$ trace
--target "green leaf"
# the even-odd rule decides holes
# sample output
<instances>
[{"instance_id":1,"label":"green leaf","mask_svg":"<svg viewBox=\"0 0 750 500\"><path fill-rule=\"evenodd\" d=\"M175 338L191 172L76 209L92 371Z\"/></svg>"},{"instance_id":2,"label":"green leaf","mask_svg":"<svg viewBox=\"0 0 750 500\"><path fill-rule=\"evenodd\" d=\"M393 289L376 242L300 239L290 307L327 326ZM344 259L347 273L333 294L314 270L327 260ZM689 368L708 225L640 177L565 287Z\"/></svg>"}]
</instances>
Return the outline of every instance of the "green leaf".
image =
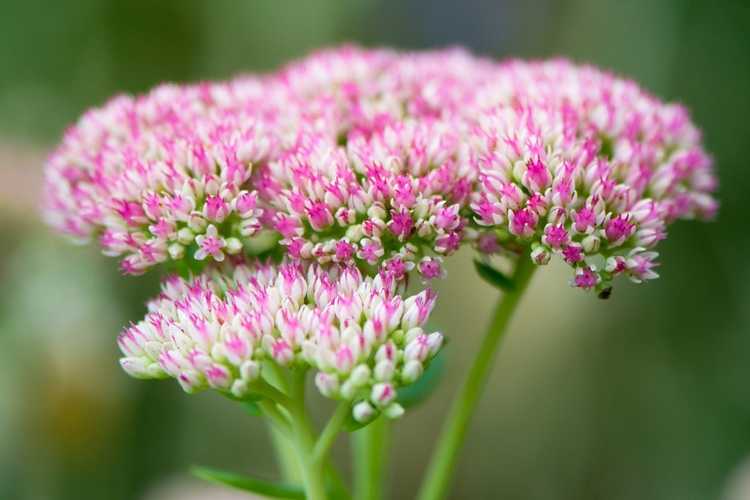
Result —
<instances>
[{"instance_id":1,"label":"green leaf","mask_svg":"<svg viewBox=\"0 0 750 500\"><path fill-rule=\"evenodd\" d=\"M427 399L437 386L444 373L444 364L445 366L444 355L445 347L443 347L431 361L422 375L416 382L405 387L399 388L397 400L404 408L414 407Z\"/></svg>"},{"instance_id":2,"label":"green leaf","mask_svg":"<svg viewBox=\"0 0 750 500\"><path fill-rule=\"evenodd\" d=\"M255 493L272 498L287 499L294 499L305 500L305 493L303 488L299 486L282 483L277 483L220 470L199 466L193 466L190 471L194 476L207 481L232 487L238 489Z\"/></svg>"},{"instance_id":3,"label":"green leaf","mask_svg":"<svg viewBox=\"0 0 750 500\"><path fill-rule=\"evenodd\" d=\"M476 270L480 277L491 285L504 291L510 291L515 288L515 284L512 279L508 277L504 274L491 266L487 264L475 259L474 264Z\"/></svg>"}]
</instances>

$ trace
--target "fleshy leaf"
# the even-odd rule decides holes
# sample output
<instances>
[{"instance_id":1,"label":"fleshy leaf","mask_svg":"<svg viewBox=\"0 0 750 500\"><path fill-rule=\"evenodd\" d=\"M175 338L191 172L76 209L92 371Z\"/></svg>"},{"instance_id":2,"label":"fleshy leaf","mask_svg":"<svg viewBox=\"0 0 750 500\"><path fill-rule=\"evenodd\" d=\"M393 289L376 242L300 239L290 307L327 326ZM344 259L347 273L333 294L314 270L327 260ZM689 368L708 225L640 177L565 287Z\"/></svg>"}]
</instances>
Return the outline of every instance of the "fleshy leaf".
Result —
<instances>
[{"instance_id":1,"label":"fleshy leaf","mask_svg":"<svg viewBox=\"0 0 750 500\"><path fill-rule=\"evenodd\" d=\"M491 266L487 264L475 259L474 264L476 270L480 277L491 285L504 291L510 291L515 288L515 284L512 279L508 277L504 274Z\"/></svg>"},{"instance_id":2,"label":"fleshy leaf","mask_svg":"<svg viewBox=\"0 0 750 500\"><path fill-rule=\"evenodd\" d=\"M295 499L304 500L305 496L304 489L300 486L283 483L278 483L225 471L199 466L193 466L190 471L194 476L207 481L232 487L238 489L255 493L272 498L285 499Z\"/></svg>"}]
</instances>

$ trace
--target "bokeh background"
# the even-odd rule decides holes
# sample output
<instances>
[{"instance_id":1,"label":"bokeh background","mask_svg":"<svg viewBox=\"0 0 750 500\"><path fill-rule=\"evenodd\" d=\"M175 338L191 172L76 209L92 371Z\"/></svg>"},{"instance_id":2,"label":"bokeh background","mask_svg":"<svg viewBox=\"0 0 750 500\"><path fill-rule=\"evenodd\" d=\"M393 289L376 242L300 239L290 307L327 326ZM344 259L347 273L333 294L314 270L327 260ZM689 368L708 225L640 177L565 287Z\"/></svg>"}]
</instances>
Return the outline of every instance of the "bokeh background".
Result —
<instances>
[{"instance_id":1,"label":"bokeh background","mask_svg":"<svg viewBox=\"0 0 750 500\"><path fill-rule=\"evenodd\" d=\"M268 70L315 49L345 41L416 49L459 44L493 58L564 55L630 75L662 98L685 102L702 128L721 177L721 213L715 224L678 223L662 246L662 279L644 286L620 283L607 303L567 287L567 273L554 265L538 273L495 367L486 395L474 420L455 483L453 498L556 500L665 500L750 499L750 356L750 225L748 221L750 118L750 4L745 0L590 0L486 1L267 0L157 1L79 0L68 2L2 0L0 12L0 499L143 500L245 498L211 489L189 478L186 467L195 463L276 475L269 437L261 422L216 395L184 396L175 384L131 381L118 369L114 337L123 324L144 314L143 301L157 289L156 275L125 279L93 248L72 246L53 235L40 223L36 208L43 160L66 126L85 109L120 91L141 92L159 82L225 78L238 72ZM395 499L412 499L450 398L475 347L496 294L472 275L470 251L451 260L433 323L451 337L444 381L432 399L395 425L396 443L389 457L390 492ZM336 458L346 467L346 447L340 442Z\"/></svg>"}]
</instances>

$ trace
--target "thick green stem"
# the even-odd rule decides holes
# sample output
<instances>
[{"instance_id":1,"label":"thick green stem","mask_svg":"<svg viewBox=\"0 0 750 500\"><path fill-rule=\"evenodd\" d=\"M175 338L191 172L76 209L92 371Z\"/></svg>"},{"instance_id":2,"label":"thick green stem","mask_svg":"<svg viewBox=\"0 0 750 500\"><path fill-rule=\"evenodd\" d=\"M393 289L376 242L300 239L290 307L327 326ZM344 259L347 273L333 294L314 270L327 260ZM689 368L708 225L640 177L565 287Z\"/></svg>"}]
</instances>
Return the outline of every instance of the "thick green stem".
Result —
<instances>
[{"instance_id":1,"label":"thick green stem","mask_svg":"<svg viewBox=\"0 0 750 500\"><path fill-rule=\"evenodd\" d=\"M289 412L291 418L295 445L303 479L308 500L324 500L328 498L326 494L323 471L324 464L314 458L315 439L305 406L305 372L301 370L294 374L290 385Z\"/></svg>"},{"instance_id":2,"label":"thick green stem","mask_svg":"<svg viewBox=\"0 0 750 500\"><path fill-rule=\"evenodd\" d=\"M444 498L448 490L455 465L459 456L460 449L464 441L472 414L475 410L492 365L498 346L536 267L525 252L518 260L513 277L513 288L504 295L496 307L489 327L457 398L453 403L443 428L418 496L418 500L438 500Z\"/></svg>"},{"instance_id":3,"label":"thick green stem","mask_svg":"<svg viewBox=\"0 0 750 500\"><path fill-rule=\"evenodd\" d=\"M352 437L352 441L354 456L354 500L381 500L383 496L384 485L389 423L385 417L381 416L367 426L355 432Z\"/></svg>"},{"instance_id":4,"label":"thick green stem","mask_svg":"<svg viewBox=\"0 0 750 500\"><path fill-rule=\"evenodd\" d=\"M331 448L343 425L347 417L351 411L351 406L347 400L340 402L328 423L322 431L314 447L313 459L318 462L325 461Z\"/></svg>"},{"instance_id":5,"label":"thick green stem","mask_svg":"<svg viewBox=\"0 0 750 500\"><path fill-rule=\"evenodd\" d=\"M273 426L283 433L289 433L291 430L289 420L275 402L268 400L262 400L258 402L258 404L262 411L270 420Z\"/></svg>"},{"instance_id":6,"label":"thick green stem","mask_svg":"<svg viewBox=\"0 0 750 500\"><path fill-rule=\"evenodd\" d=\"M274 447L281 472L284 480L293 483L301 483L302 479L302 473L296 455L294 444L290 439L289 435L274 425L269 425L272 442Z\"/></svg>"},{"instance_id":7,"label":"thick green stem","mask_svg":"<svg viewBox=\"0 0 750 500\"><path fill-rule=\"evenodd\" d=\"M262 379L251 384L251 391L286 407L290 403L286 395L274 386Z\"/></svg>"}]
</instances>

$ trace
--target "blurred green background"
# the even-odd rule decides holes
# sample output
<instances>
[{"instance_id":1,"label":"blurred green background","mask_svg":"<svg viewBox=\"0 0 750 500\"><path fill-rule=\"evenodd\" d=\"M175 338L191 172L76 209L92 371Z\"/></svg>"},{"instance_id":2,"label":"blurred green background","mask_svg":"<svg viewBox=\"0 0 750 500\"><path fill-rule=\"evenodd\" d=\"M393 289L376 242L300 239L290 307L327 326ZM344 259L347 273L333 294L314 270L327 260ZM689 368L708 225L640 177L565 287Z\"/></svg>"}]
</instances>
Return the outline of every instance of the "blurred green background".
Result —
<instances>
[{"instance_id":1,"label":"blurred green background","mask_svg":"<svg viewBox=\"0 0 750 500\"><path fill-rule=\"evenodd\" d=\"M183 396L176 383L142 383L127 378L118 368L115 335L123 324L144 314L143 301L157 289L156 276L124 279L94 248L73 247L50 233L39 221L36 208L43 159L66 127L85 109L120 91L140 92L164 80L220 79L241 72L267 70L314 49L347 41L412 49L458 44L496 58L564 55L630 75L662 98L684 102L705 132L706 147L714 153L721 182L719 219L714 224L678 223L662 246L662 279L642 287L620 282L609 302L567 287L568 273L555 265L538 274L514 324L472 427L455 485L453 498L566 500L611 499L665 500L750 499L750 440L750 288L747 148L750 137L750 2L709 0L421 1L332 0L320 1L155 1L79 0L67 2L3 0L0 10L0 422L0 499L244 499L191 481L185 470L194 463L254 471L272 478L277 473L264 425L216 395ZM392 498L412 499L449 400L478 341L496 293L473 276L469 251L451 260L433 323L451 337L447 376L433 398L394 426L397 440L388 463ZM339 443L337 459L346 467L346 447Z\"/></svg>"}]
</instances>

